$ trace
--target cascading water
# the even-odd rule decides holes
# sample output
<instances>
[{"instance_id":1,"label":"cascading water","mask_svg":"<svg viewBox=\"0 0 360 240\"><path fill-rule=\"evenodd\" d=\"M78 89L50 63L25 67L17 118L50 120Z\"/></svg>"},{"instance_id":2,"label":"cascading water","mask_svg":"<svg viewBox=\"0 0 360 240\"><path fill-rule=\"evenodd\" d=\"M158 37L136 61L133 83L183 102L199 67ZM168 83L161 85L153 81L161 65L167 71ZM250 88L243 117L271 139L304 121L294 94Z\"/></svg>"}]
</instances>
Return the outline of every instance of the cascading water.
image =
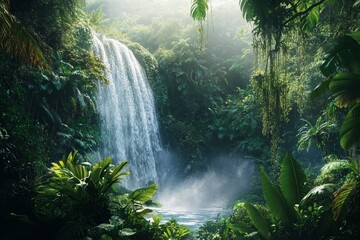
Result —
<instances>
[{"instance_id":1,"label":"cascading water","mask_svg":"<svg viewBox=\"0 0 360 240\"><path fill-rule=\"evenodd\" d=\"M171 182L172 177L176 175L176 171L166 172L176 169L177 164L173 165L174 158L169 152L162 149L158 127L153 95L145 74L142 68L131 51L124 45L113 39L93 34L94 40L94 52L101 57L107 68L107 76L110 81L109 86L100 86L97 103L98 112L101 118L101 125L103 144L101 151L102 157L108 155L118 162L128 160L131 174L125 183L126 187L132 189L145 186L150 182L163 183L157 199L164 204L165 208L156 210L163 215L165 220L175 218L181 223L195 230L208 220L214 220L218 217L228 213L222 208L226 201L232 197L234 193L240 189L245 189L253 172L253 167L248 165L246 159L241 158L231 161L227 159L219 159L221 164L212 166L212 169L202 175L179 181L177 177ZM164 159L160 164L156 164L156 159ZM160 177L157 173L157 165L161 173ZM224 166L224 162L229 163Z\"/></svg>"},{"instance_id":2,"label":"cascading water","mask_svg":"<svg viewBox=\"0 0 360 240\"><path fill-rule=\"evenodd\" d=\"M123 44L113 39L93 34L95 54L101 57L107 68L107 76L110 81L109 86L100 86L97 103L98 109L101 119L101 124L103 147L100 153L112 157L117 163L125 160L129 161L128 169L132 174L126 178L125 186L131 189L145 186L150 182L157 182L157 178L156 161L157 153L161 151L161 145L155 108L153 94L143 69L131 51Z\"/></svg>"}]
</instances>

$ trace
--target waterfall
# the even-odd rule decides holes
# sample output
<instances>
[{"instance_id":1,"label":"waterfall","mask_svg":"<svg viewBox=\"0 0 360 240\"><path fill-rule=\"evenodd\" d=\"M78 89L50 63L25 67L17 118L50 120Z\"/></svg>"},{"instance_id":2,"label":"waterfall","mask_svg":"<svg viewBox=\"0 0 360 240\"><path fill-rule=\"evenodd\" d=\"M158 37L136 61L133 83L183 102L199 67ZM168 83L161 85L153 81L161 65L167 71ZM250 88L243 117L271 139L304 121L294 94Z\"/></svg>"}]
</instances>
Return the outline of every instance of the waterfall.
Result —
<instances>
[{"instance_id":1,"label":"waterfall","mask_svg":"<svg viewBox=\"0 0 360 240\"><path fill-rule=\"evenodd\" d=\"M102 155L109 156L116 162L129 161L128 170L132 173L126 177L125 186L131 189L145 186L150 182L157 182L156 160L158 152L162 151L155 108L153 94L148 82L145 72L131 51L123 44L113 39L93 34L94 38L94 48L95 54L101 57L107 69L107 76L110 81L108 86L100 86L97 102L97 107L101 120L102 141L103 145L101 152Z\"/></svg>"}]
</instances>

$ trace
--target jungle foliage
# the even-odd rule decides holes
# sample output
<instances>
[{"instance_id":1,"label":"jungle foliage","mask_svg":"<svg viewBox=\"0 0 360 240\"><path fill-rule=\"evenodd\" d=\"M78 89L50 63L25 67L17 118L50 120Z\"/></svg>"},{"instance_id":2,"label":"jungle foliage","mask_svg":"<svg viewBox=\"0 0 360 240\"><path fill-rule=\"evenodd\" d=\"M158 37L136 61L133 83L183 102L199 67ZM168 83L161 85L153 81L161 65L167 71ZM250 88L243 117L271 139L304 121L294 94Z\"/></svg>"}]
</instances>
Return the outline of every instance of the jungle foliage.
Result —
<instances>
[{"instance_id":1,"label":"jungle foliage","mask_svg":"<svg viewBox=\"0 0 360 240\"><path fill-rule=\"evenodd\" d=\"M259 168L254 190L247 196L241 197L229 217L206 223L194 235L199 239L356 239L360 236L359 216L360 176L359 164L360 114L359 95L360 67L359 0L239 0L240 11L233 15L229 11L219 17L211 3L216 1L192 0L190 6L175 0L173 5L164 5L160 1L126 0L121 1L103 0L83 1L29 0L0 0L0 223L4 230L0 236L10 239L36 238L45 239L194 239L189 229L172 220L164 223L160 216L153 215L148 205L160 206L152 199L158 188L156 183L127 193L121 186L122 178L129 173L123 170L126 162L115 165L107 158L94 164L87 161L90 153L99 146L100 131L94 95L99 84L107 84L103 63L92 52L91 33L92 29L120 40L131 48L146 71L155 96L162 135L165 147L179 157L178 172L185 176L204 171L209 166L214 155L253 155ZM148 8L156 2L164 17L149 13ZM246 21L251 22L251 27L239 28L245 23L237 18L241 13Z\"/></svg>"},{"instance_id":2,"label":"jungle foliage","mask_svg":"<svg viewBox=\"0 0 360 240\"><path fill-rule=\"evenodd\" d=\"M259 172L266 204L265 208L246 202L238 203L234 208L234 212L230 218L214 224L218 228L209 228L210 223L204 226L199 233L218 239L339 239L343 238L354 239L359 236L358 229L358 205L354 202L359 198L358 185L358 146L359 142L357 104L358 81L357 70L359 65L358 40L359 23L357 19L359 14L358 1L239 1L244 18L253 23L254 48L261 51L258 55L258 68L265 70L255 72L252 79L252 84L257 101L262 111L263 132L272 134L272 150L279 155L279 143L276 139L276 135L286 134L287 122L292 123L291 112L297 111L300 116L313 116L313 121L301 119L306 124L298 128L298 151L309 150L313 144L322 151L326 164L322 167L313 187L310 191L311 181L307 181L301 167L287 154L279 168L279 186L260 168ZM292 91L301 89L307 92L308 99L299 99ZM310 104L321 104L314 119L315 110L304 106L304 100ZM346 160L341 160L338 156L347 156ZM321 98L321 94L328 96L327 100ZM338 19L337 23L331 22L334 17ZM349 152L339 150L339 145ZM238 218L238 222L233 220L234 216ZM305 79L306 85L301 84ZM298 46L293 45L295 40ZM315 62L317 68L313 68ZM353 208L354 212L348 211Z\"/></svg>"}]
</instances>

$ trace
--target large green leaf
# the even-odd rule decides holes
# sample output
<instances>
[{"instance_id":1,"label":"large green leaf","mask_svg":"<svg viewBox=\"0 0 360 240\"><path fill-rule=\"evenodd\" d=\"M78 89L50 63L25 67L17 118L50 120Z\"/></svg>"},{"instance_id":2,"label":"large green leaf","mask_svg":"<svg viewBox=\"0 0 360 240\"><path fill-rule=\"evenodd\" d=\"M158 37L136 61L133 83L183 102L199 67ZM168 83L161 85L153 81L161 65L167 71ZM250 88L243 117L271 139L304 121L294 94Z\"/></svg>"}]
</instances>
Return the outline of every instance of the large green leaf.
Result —
<instances>
[{"instance_id":1,"label":"large green leaf","mask_svg":"<svg viewBox=\"0 0 360 240\"><path fill-rule=\"evenodd\" d=\"M251 204L249 203L245 203L244 206L254 225L264 238L269 239L271 235L270 229L269 225L262 214Z\"/></svg>"},{"instance_id":2,"label":"large green leaf","mask_svg":"<svg viewBox=\"0 0 360 240\"><path fill-rule=\"evenodd\" d=\"M303 31L307 31L308 32L312 30L317 24L319 20L320 10L322 8L318 7L314 7L302 20L301 25Z\"/></svg>"},{"instance_id":3,"label":"large green leaf","mask_svg":"<svg viewBox=\"0 0 360 240\"><path fill-rule=\"evenodd\" d=\"M225 226L228 228L235 231L238 231L242 233L249 233L251 231L248 226L244 223L240 222L236 222L238 223L232 224L229 223ZM250 215L249 212L248 214ZM259 213L260 215L260 212Z\"/></svg>"},{"instance_id":4,"label":"large green leaf","mask_svg":"<svg viewBox=\"0 0 360 240\"><path fill-rule=\"evenodd\" d=\"M267 14L266 9L269 8L269 1L265 0L239 0L240 9L244 18L245 19L249 22L250 21L254 21L259 22L259 20L262 21L266 21Z\"/></svg>"},{"instance_id":5,"label":"large green leaf","mask_svg":"<svg viewBox=\"0 0 360 240\"><path fill-rule=\"evenodd\" d=\"M350 182L345 184L339 189L334 193L333 210L333 216L335 220L337 220L345 210L346 205L351 201L351 197L354 193L359 191L359 185L360 185L358 181L352 181Z\"/></svg>"},{"instance_id":6,"label":"large green leaf","mask_svg":"<svg viewBox=\"0 0 360 240\"><path fill-rule=\"evenodd\" d=\"M156 184L152 184L145 188L141 188L136 190L129 195L129 198L133 200L138 202L145 203L151 199L157 191L158 187Z\"/></svg>"},{"instance_id":7,"label":"large green leaf","mask_svg":"<svg viewBox=\"0 0 360 240\"><path fill-rule=\"evenodd\" d=\"M353 103L357 100L360 99L360 75L354 73L348 72L343 72L335 75L332 79L329 85L329 88L333 97L337 98L337 100L342 104L340 105L346 106Z\"/></svg>"},{"instance_id":8,"label":"large green leaf","mask_svg":"<svg viewBox=\"0 0 360 240\"><path fill-rule=\"evenodd\" d=\"M349 149L355 144L359 142L360 138L360 104L358 103L348 112L343 123L341 127L340 134L340 144L343 148L348 150Z\"/></svg>"},{"instance_id":9,"label":"large green leaf","mask_svg":"<svg viewBox=\"0 0 360 240\"><path fill-rule=\"evenodd\" d=\"M281 166L280 177L279 176L280 187L287 204L291 207L299 203L304 195L304 189L306 180L306 176L300 165L297 163L289 153L287 153L284 158Z\"/></svg>"},{"instance_id":10,"label":"large green leaf","mask_svg":"<svg viewBox=\"0 0 360 240\"><path fill-rule=\"evenodd\" d=\"M354 32L350 34L346 34L351 37L355 40L360 44L360 31L356 31L358 32ZM360 0L356 1L360 4Z\"/></svg>"},{"instance_id":11,"label":"large green leaf","mask_svg":"<svg viewBox=\"0 0 360 240\"><path fill-rule=\"evenodd\" d=\"M104 176L111 162L111 158L107 157L105 159L95 164L93 168L90 176L93 182L99 182Z\"/></svg>"},{"instance_id":12,"label":"large green leaf","mask_svg":"<svg viewBox=\"0 0 360 240\"><path fill-rule=\"evenodd\" d=\"M206 17L206 13L208 9L208 5L207 0L192 0L191 10L190 14L193 19L200 22L205 20Z\"/></svg>"},{"instance_id":13,"label":"large green leaf","mask_svg":"<svg viewBox=\"0 0 360 240\"><path fill-rule=\"evenodd\" d=\"M247 21L251 21L253 17L253 11L251 3L251 0L239 0L239 3L241 11L243 16Z\"/></svg>"},{"instance_id":14,"label":"large green leaf","mask_svg":"<svg viewBox=\"0 0 360 240\"><path fill-rule=\"evenodd\" d=\"M334 184L322 184L324 185L317 186L310 190L302 199L300 203L301 207L306 209L308 206L312 206L315 201L318 205L322 205L326 208L330 206L332 201L332 196L334 192L336 189L336 185Z\"/></svg>"},{"instance_id":15,"label":"large green leaf","mask_svg":"<svg viewBox=\"0 0 360 240\"><path fill-rule=\"evenodd\" d=\"M336 72L338 68L348 68L354 63L359 62L360 54L360 44L352 37L347 35L337 39L336 44L332 50L327 54L324 61L320 67L320 69L325 76L328 77Z\"/></svg>"},{"instance_id":16,"label":"large green leaf","mask_svg":"<svg viewBox=\"0 0 360 240\"><path fill-rule=\"evenodd\" d=\"M320 96L321 95L329 91L329 87L331 80L331 78L326 79L328 80L323 81L317 86L315 88L311 93L310 97L313 99Z\"/></svg>"},{"instance_id":17,"label":"large green leaf","mask_svg":"<svg viewBox=\"0 0 360 240\"><path fill-rule=\"evenodd\" d=\"M294 216L292 210L288 205L279 187L280 186L275 185L268 177L262 169L259 170L260 173L264 197L269 208L273 216L283 223L287 224L288 223L292 222Z\"/></svg>"}]
</instances>

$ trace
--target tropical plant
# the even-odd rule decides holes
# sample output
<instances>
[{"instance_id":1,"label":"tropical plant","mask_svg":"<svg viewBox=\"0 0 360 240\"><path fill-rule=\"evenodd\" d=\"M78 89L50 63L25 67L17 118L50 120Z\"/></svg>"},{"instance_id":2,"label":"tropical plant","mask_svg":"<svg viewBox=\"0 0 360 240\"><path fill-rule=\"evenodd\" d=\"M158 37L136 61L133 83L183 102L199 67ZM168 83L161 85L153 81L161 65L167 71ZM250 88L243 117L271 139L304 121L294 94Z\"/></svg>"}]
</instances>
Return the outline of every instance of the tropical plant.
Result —
<instances>
[{"instance_id":1,"label":"tropical plant","mask_svg":"<svg viewBox=\"0 0 360 240\"><path fill-rule=\"evenodd\" d=\"M321 115L313 126L308 120L302 119L302 120L306 124L300 128L297 135L299 138L297 145L299 151L306 149L308 151L313 144L318 148L321 149L324 155L325 156L329 155L329 144L331 140L332 135L336 128L336 124L330 122L325 120Z\"/></svg>"},{"instance_id":2,"label":"tropical plant","mask_svg":"<svg viewBox=\"0 0 360 240\"><path fill-rule=\"evenodd\" d=\"M136 189L136 190L127 195L124 196L126 196L126 200L125 205L123 205L124 208L126 213L130 216L130 221L136 221L136 219L143 219L145 215L146 215L152 212L153 211L149 208L145 208L145 206L155 206L160 207L161 205L157 202L153 200L152 199L152 198L157 191L158 187L156 184L151 184L145 188Z\"/></svg>"},{"instance_id":3,"label":"tropical plant","mask_svg":"<svg viewBox=\"0 0 360 240\"><path fill-rule=\"evenodd\" d=\"M207 0L192 0L192 2L190 14L193 19L200 22L205 20L206 16L206 13L208 9L208 5Z\"/></svg>"},{"instance_id":4,"label":"tropical plant","mask_svg":"<svg viewBox=\"0 0 360 240\"><path fill-rule=\"evenodd\" d=\"M109 218L109 211L108 207L110 199L109 198L114 186L122 180L122 175L128 175L130 172L121 172L128 162L123 162L116 166L111 165L112 160L108 157L92 166L89 162L84 162L80 163L76 158L76 153L70 153L66 159L61 160L57 163L53 163L50 169L52 176L47 181L43 181L39 186L37 190L39 195L36 198L36 207L38 212L46 216L64 217L73 220L85 218L87 222L96 222L100 223Z\"/></svg>"},{"instance_id":5,"label":"tropical plant","mask_svg":"<svg viewBox=\"0 0 360 240\"><path fill-rule=\"evenodd\" d=\"M92 238L93 239L111 239L118 240L135 235L136 233L135 231L131 229L124 226L124 220L117 216L112 216L109 221L109 223L103 223L95 227L90 230L90 234L88 236Z\"/></svg>"},{"instance_id":6,"label":"tropical plant","mask_svg":"<svg viewBox=\"0 0 360 240\"><path fill-rule=\"evenodd\" d=\"M360 166L359 162L352 159L348 160L340 160L332 162L327 165L323 166L323 171L327 171L329 172L343 168L350 170L350 171L343 185L334 193L333 210L333 215L335 220L341 219L349 215L359 213L359 209L356 205L356 201L359 199L360 193Z\"/></svg>"},{"instance_id":7,"label":"tropical plant","mask_svg":"<svg viewBox=\"0 0 360 240\"><path fill-rule=\"evenodd\" d=\"M340 107L345 107L349 108L340 130L340 143L343 148L348 150L359 142L360 138L360 129L358 124L360 117L360 106L359 102L360 98L359 91L360 93L360 71L359 67L360 57L360 32L355 32L338 38L334 47L327 54L320 68L324 76L328 78L328 79L319 84L313 91L312 96L315 97L327 90L329 90L332 96Z\"/></svg>"},{"instance_id":8,"label":"tropical plant","mask_svg":"<svg viewBox=\"0 0 360 240\"><path fill-rule=\"evenodd\" d=\"M245 89L237 89L235 94L231 94L224 99L219 97L213 100L213 106L209 109L213 118L208 127L218 139L230 145L234 145L235 151L242 152L247 152L256 156L264 156L268 155L270 151L267 147L268 143L263 137L261 133L261 123L258 110L255 101L253 92L250 86Z\"/></svg>"},{"instance_id":9,"label":"tropical plant","mask_svg":"<svg viewBox=\"0 0 360 240\"><path fill-rule=\"evenodd\" d=\"M53 163L50 169L50 177L42 179L37 188L37 194L35 198L36 217L28 220L34 227L32 234L37 235L53 237L57 236L57 239L70 239L88 237L95 239L150 239L143 236L159 236L152 232L150 224L144 217L153 210L144 206L161 206L155 201L151 200L157 189L157 185L153 184L126 194L123 194L118 186L124 178L122 177L130 173L123 170L128 162L123 162L115 166L112 164L112 160L108 157L103 160L92 165L88 162L80 162L75 152L69 154L67 158L61 160L57 163ZM40 229L39 226L47 226L49 229L39 233ZM30 223L24 223L25 227ZM18 218L19 222L23 220Z\"/></svg>"},{"instance_id":10,"label":"tropical plant","mask_svg":"<svg viewBox=\"0 0 360 240\"><path fill-rule=\"evenodd\" d=\"M272 182L262 169L259 169L263 190L264 197L266 201L266 205L269 210L270 217L266 215L253 205L245 202L244 206L254 226L264 239L276 239L280 237L284 239L300 239L311 236L315 239L325 233L331 223L331 218L328 214L331 209L331 204L319 207L311 208L311 211L316 211L309 215L308 200L315 195L325 198L321 193L325 190L313 189L306 194L306 177L300 165L288 154L284 157L281 167L279 181L279 185ZM240 222L232 225L231 228L236 229L247 234L251 234L250 228ZM313 232L309 231L314 224L319 227L322 231ZM322 189L329 189L325 185Z\"/></svg>"},{"instance_id":11,"label":"tropical plant","mask_svg":"<svg viewBox=\"0 0 360 240\"><path fill-rule=\"evenodd\" d=\"M163 229L162 239L167 240L183 240L187 236L190 234L190 229L177 223L178 222L174 219L172 219L164 224L163 227L164 231Z\"/></svg>"},{"instance_id":12,"label":"tropical plant","mask_svg":"<svg viewBox=\"0 0 360 240\"><path fill-rule=\"evenodd\" d=\"M42 67L48 67L47 61L42 50L41 44L44 45L44 43L38 38L36 34L31 32L23 25L19 21L15 16L11 14L10 9L10 0L0 0L0 47L6 52L12 55L26 63L32 65L36 65Z\"/></svg>"},{"instance_id":13,"label":"tropical plant","mask_svg":"<svg viewBox=\"0 0 360 240\"><path fill-rule=\"evenodd\" d=\"M56 150L57 154L61 154L62 155L68 152L74 151L78 151L80 155L84 155L88 152L90 152L95 149L97 143L94 139L94 136L88 133L84 134L79 130L70 127L65 124L61 124L61 126L56 135L57 136L59 145ZM81 124L79 124L80 126L81 128Z\"/></svg>"},{"instance_id":14,"label":"tropical plant","mask_svg":"<svg viewBox=\"0 0 360 240\"><path fill-rule=\"evenodd\" d=\"M197 232L198 236L197 235L197 239L202 240L214 239L212 240L220 239L234 239L232 238L225 238L226 224L226 220L224 219L219 220L221 221L209 221L202 225Z\"/></svg>"},{"instance_id":15,"label":"tropical plant","mask_svg":"<svg viewBox=\"0 0 360 240\"><path fill-rule=\"evenodd\" d=\"M293 33L294 30L300 32L300 34L308 33L316 27L319 22L321 13L328 7L333 5L337 2L333 0L287 0L283 1L249 0L240 0L239 2L240 8L244 18L249 22L254 22L254 27L253 32L255 40L255 48L259 48L264 51L267 63L266 68L269 67L271 72L272 65L276 68L279 62L275 57L281 52L286 52L287 46L286 38Z\"/></svg>"},{"instance_id":16,"label":"tropical plant","mask_svg":"<svg viewBox=\"0 0 360 240\"><path fill-rule=\"evenodd\" d=\"M358 217L360 210L357 203L359 201L360 191L359 192L360 186L359 180L360 172L359 161L350 158L345 160L341 159L335 159L325 164L322 168L319 176L317 177L316 182L324 183L323 184L314 188L303 198L302 203L308 206L316 202L320 206L330 206L332 212L328 213L343 230L339 234L343 236L354 236L359 233L358 231L359 219ZM329 196L326 198L323 196ZM333 199L330 202L329 199Z\"/></svg>"},{"instance_id":17,"label":"tropical plant","mask_svg":"<svg viewBox=\"0 0 360 240\"><path fill-rule=\"evenodd\" d=\"M191 8L190 13L192 19L198 22L200 26L199 25L198 31L200 35L200 50L202 50L204 41L204 31L203 22L205 21L207 13L208 8L208 0L192 0Z\"/></svg>"}]
</instances>

